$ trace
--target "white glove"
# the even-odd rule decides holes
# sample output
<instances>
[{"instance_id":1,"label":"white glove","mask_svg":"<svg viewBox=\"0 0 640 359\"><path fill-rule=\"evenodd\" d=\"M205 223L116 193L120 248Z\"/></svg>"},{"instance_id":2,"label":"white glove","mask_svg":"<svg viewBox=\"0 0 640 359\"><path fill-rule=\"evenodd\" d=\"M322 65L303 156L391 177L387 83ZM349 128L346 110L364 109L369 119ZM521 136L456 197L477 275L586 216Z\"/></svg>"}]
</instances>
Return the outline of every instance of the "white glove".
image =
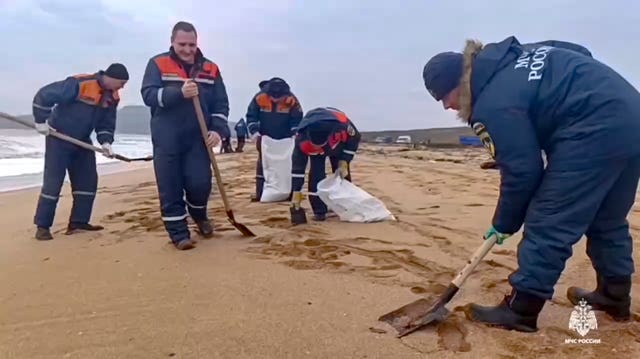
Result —
<instances>
[{"instance_id":1,"label":"white glove","mask_svg":"<svg viewBox=\"0 0 640 359\"><path fill-rule=\"evenodd\" d=\"M35 123L35 128L37 132L43 135L49 135L51 129L46 120L44 123Z\"/></svg>"},{"instance_id":2,"label":"white glove","mask_svg":"<svg viewBox=\"0 0 640 359\"><path fill-rule=\"evenodd\" d=\"M101 146L103 150L103 155L108 158L113 158L114 156L114 154L110 143L104 142Z\"/></svg>"}]
</instances>

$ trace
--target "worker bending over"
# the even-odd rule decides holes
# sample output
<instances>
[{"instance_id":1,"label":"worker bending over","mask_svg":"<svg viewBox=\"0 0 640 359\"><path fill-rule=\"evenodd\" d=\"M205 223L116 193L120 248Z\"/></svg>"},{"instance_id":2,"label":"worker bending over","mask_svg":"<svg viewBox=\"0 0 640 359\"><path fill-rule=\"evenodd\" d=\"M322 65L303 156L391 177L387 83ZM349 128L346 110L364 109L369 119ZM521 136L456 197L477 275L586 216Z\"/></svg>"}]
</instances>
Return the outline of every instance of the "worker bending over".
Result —
<instances>
[{"instance_id":1,"label":"worker bending over","mask_svg":"<svg viewBox=\"0 0 640 359\"><path fill-rule=\"evenodd\" d=\"M326 161L328 157L333 173L337 171L341 178L351 181L350 164L354 157L358 148L361 136L354 124L345 113L335 108L327 107L313 109L305 115L296 130L296 137L292 163L292 193L291 205L292 223L297 224L304 223L306 217L302 217L301 203L302 199L301 190L304 183L306 166L310 162L308 190L309 199L314 215L314 220L321 221L326 219L327 206L316 194L318 183L326 177L325 168Z\"/></svg>"}]
</instances>

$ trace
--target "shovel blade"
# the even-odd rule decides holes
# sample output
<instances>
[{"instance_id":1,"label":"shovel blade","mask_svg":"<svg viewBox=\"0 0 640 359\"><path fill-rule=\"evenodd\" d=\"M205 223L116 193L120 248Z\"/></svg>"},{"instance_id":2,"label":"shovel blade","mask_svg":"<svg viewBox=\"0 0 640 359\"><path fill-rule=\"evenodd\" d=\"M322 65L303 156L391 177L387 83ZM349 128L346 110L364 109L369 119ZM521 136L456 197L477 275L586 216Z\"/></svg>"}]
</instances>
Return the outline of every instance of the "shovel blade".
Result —
<instances>
[{"instance_id":1,"label":"shovel blade","mask_svg":"<svg viewBox=\"0 0 640 359\"><path fill-rule=\"evenodd\" d=\"M387 323L393 327L398 332L397 336L401 337L413 332L429 324L442 321L448 316L449 312L442 301L431 302L424 298L422 298L381 316L379 320Z\"/></svg>"},{"instance_id":2,"label":"shovel blade","mask_svg":"<svg viewBox=\"0 0 640 359\"><path fill-rule=\"evenodd\" d=\"M243 224L236 222L232 211L230 210L231 211L227 211L227 214L229 222L245 236L248 237L255 237L255 234L247 227Z\"/></svg>"},{"instance_id":3,"label":"shovel blade","mask_svg":"<svg viewBox=\"0 0 640 359\"><path fill-rule=\"evenodd\" d=\"M290 207L291 223L294 225L304 224L307 223L307 220L305 212L303 208L302 207L298 208Z\"/></svg>"}]
</instances>

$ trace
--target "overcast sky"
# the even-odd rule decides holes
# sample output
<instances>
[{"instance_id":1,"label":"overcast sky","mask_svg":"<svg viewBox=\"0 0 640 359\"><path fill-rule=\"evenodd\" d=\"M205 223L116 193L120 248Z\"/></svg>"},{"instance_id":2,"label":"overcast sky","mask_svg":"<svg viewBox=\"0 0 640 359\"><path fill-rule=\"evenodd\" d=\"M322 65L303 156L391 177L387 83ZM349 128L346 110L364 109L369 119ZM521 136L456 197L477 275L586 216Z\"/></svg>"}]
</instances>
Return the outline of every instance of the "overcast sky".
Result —
<instances>
[{"instance_id":1,"label":"overcast sky","mask_svg":"<svg viewBox=\"0 0 640 359\"><path fill-rule=\"evenodd\" d=\"M230 119L235 121L243 116L260 80L279 75L288 81L306 111L319 106L335 106L345 111L362 130L459 126L452 111L447 112L426 93L421 76L422 68L429 57L441 51L462 49L465 39L472 37L485 42L495 42L514 34L522 43L551 39L573 41L588 47L597 58L617 70L637 87L640 83L640 68L636 57L640 28L640 2L588 0L509 1L347 0L223 0L196 1L142 0L0 0L0 32L5 50L0 58L0 111L16 114L30 113L33 94L44 84L61 79L71 74L93 72L105 68L112 62L123 62L128 68L132 78L122 93L122 105L142 104L140 86L145 66L150 57L169 48L171 27L178 20L192 21L199 32L199 45L205 55L220 66L230 98Z\"/></svg>"}]
</instances>

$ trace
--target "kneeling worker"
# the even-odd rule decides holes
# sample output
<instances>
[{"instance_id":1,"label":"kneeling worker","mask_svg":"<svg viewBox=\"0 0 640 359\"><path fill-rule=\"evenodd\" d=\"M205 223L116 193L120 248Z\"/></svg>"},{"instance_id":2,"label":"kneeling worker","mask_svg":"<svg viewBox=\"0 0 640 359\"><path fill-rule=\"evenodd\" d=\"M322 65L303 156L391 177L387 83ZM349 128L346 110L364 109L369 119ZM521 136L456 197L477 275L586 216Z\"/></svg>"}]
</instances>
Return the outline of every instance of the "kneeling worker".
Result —
<instances>
[{"instance_id":1,"label":"kneeling worker","mask_svg":"<svg viewBox=\"0 0 640 359\"><path fill-rule=\"evenodd\" d=\"M341 178L351 181L350 164L357 151L361 137L360 133L345 113L335 108L327 107L310 110L304 117L297 128L296 141L292 158L292 184L291 219L293 224L305 223L306 219L301 204L302 198L301 191L304 181L307 163L310 158L310 170L308 187L309 199L314 215L315 220L322 221L326 218L327 208L325 204L315 193L317 189L317 184L326 177L325 169L326 157L330 160L332 171L338 171Z\"/></svg>"},{"instance_id":2,"label":"kneeling worker","mask_svg":"<svg viewBox=\"0 0 640 359\"><path fill-rule=\"evenodd\" d=\"M95 129L97 139L104 151L104 155L110 158L113 154L111 144L114 140L117 107L119 102L118 90L124 86L130 77L124 65L115 63L109 66L106 71L102 71L92 74L70 76L63 80L51 83L41 88L33 99L33 114L37 132L46 135L43 184L37 206L34 223L37 227L35 238L39 240L54 239L50 232L63 182L68 171L72 190L73 204L67 230L68 235L78 230L101 231L103 226L89 224L97 188L98 176L96 166L95 152L77 146L52 136L47 136L51 129L92 145L91 134Z\"/></svg>"}]
</instances>

